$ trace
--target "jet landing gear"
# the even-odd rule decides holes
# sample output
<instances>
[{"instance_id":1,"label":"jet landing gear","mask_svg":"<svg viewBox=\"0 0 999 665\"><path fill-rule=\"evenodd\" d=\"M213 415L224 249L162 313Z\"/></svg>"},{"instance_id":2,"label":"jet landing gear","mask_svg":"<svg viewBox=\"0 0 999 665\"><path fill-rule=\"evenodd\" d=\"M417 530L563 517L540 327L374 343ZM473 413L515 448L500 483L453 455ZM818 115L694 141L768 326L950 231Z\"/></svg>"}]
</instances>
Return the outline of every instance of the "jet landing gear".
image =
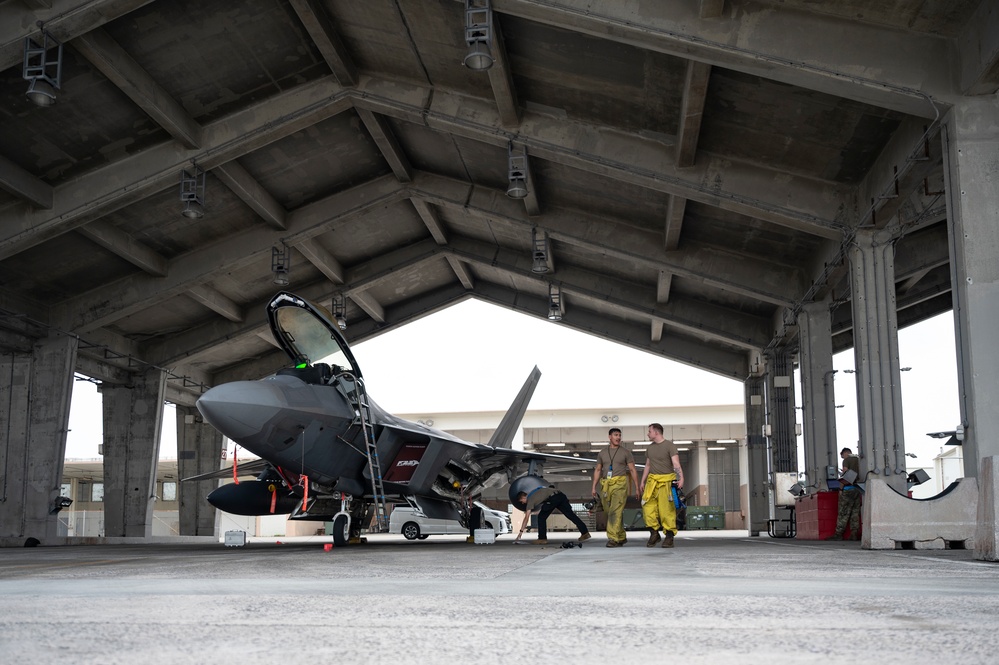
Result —
<instances>
[{"instance_id":1,"label":"jet landing gear","mask_svg":"<svg viewBox=\"0 0 999 665\"><path fill-rule=\"evenodd\" d=\"M347 495L342 495L340 511L334 515L332 527L333 544L338 547L363 543L367 540L361 537L361 530L368 507L365 503L352 501Z\"/></svg>"},{"instance_id":2,"label":"jet landing gear","mask_svg":"<svg viewBox=\"0 0 999 665\"><path fill-rule=\"evenodd\" d=\"M350 518L347 513L341 512L334 516L332 533L334 545L338 547L346 546L350 541Z\"/></svg>"}]
</instances>

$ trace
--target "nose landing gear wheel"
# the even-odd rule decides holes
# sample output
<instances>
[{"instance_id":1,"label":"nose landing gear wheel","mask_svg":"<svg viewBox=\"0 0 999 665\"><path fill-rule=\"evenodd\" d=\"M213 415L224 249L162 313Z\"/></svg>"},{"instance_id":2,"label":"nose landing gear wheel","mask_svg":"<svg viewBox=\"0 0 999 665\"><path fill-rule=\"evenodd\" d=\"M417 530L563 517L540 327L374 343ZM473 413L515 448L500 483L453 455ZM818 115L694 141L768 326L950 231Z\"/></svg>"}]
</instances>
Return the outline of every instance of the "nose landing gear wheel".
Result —
<instances>
[{"instance_id":1,"label":"nose landing gear wheel","mask_svg":"<svg viewBox=\"0 0 999 665\"><path fill-rule=\"evenodd\" d=\"M333 524L333 538L335 547L342 547L347 545L350 537L349 530L349 519L347 515L343 514L339 514L334 517Z\"/></svg>"}]
</instances>

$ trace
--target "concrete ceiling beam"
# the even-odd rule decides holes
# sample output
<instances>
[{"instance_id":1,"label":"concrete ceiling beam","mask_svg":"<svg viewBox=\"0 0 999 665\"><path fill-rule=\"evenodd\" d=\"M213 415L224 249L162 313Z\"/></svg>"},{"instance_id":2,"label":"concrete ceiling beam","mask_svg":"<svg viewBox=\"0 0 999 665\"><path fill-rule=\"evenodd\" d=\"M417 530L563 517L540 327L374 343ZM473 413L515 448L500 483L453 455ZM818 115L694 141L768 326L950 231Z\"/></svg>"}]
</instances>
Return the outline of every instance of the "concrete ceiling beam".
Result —
<instances>
[{"instance_id":1,"label":"concrete ceiling beam","mask_svg":"<svg viewBox=\"0 0 999 665\"><path fill-rule=\"evenodd\" d=\"M841 219L854 202L854 189L762 166L706 154L701 155L696 166L681 169L676 167L675 147L639 134L565 119L556 119L537 113L524 113L516 139L517 145L523 145L535 159L543 159L608 178L683 197L819 236L838 239L846 228ZM362 77L362 91L356 94L355 102L358 106L450 134L506 148L512 137L501 126L495 111L485 101L436 88L432 96L429 88Z\"/></svg>"},{"instance_id":2,"label":"concrete ceiling beam","mask_svg":"<svg viewBox=\"0 0 999 665\"><path fill-rule=\"evenodd\" d=\"M318 0L291 0L290 4L296 13L329 67L341 85L346 86L352 86L356 84L358 76L356 67L349 52L332 23L326 11Z\"/></svg>"},{"instance_id":3,"label":"concrete ceiling beam","mask_svg":"<svg viewBox=\"0 0 999 665\"><path fill-rule=\"evenodd\" d=\"M805 290L804 277L796 270L743 255L735 257L721 250L706 248L688 251L665 251L661 234L639 229L622 221L606 217L596 218L579 211L563 211L549 210L545 215L543 228L553 239L587 248L595 252L637 261L657 270L667 269L674 274L704 282L721 289L780 306L789 306L803 295ZM410 188L410 194L425 198L436 205L489 221L523 228L525 232L537 225L519 211L515 202L495 191L418 171ZM707 267L725 265L728 269L727 274L721 274ZM735 258L734 265L723 262Z\"/></svg>"},{"instance_id":4,"label":"concrete ceiling beam","mask_svg":"<svg viewBox=\"0 0 999 665\"><path fill-rule=\"evenodd\" d=\"M983 95L994 94L999 88L999 8L993 0L982 0L965 26L960 36L957 40L959 61L959 86L962 93L968 95Z\"/></svg>"},{"instance_id":5,"label":"concrete ceiling beam","mask_svg":"<svg viewBox=\"0 0 999 665\"><path fill-rule=\"evenodd\" d=\"M242 309L238 304L215 289L205 285L197 285L192 287L186 292L189 297L230 321L239 322L243 321L244 315Z\"/></svg>"},{"instance_id":6,"label":"concrete ceiling beam","mask_svg":"<svg viewBox=\"0 0 999 665\"><path fill-rule=\"evenodd\" d=\"M158 124L185 147L189 149L199 148L201 142L202 128L171 95L166 92L135 60L102 29L95 29L74 39L72 45L76 50Z\"/></svg>"},{"instance_id":7,"label":"concrete ceiling beam","mask_svg":"<svg viewBox=\"0 0 999 665\"><path fill-rule=\"evenodd\" d=\"M284 240L293 245L335 228L338 223L369 210L402 200L407 194L392 176L384 176L334 195L289 213L285 231L261 227L198 248L171 261L166 277L156 278L145 275L132 275L62 302L52 313L64 330L84 331L105 325L188 290L193 285L208 282L217 274L237 269L270 254L272 246Z\"/></svg>"},{"instance_id":8,"label":"concrete ceiling beam","mask_svg":"<svg viewBox=\"0 0 999 665\"><path fill-rule=\"evenodd\" d=\"M398 141L387 119L366 109L358 108L355 109L372 139L396 176L402 182L410 182L412 178L412 169L409 160Z\"/></svg>"},{"instance_id":9,"label":"concrete ceiling beam","mask_svg":"<svg viewBox=\"0 0 999 665\"><path fill-rule=\"evenodd\" d=\"M385 311L383 306L369 293L362 291L354 291L348 297L359 307L373 320L381 324L385 323Z\"/></svg>"},{"instance_id":10,"label":"concrete ceiling beam","mask_svg":"<svg viewBox=\"0 0 999 665\"><path fill-rule=\"evenodd\" d=\"M921 117L932 118L937 113L929 98L945 103L954 97L950 68L953 46L951 40L879 26L743 0L728 0L728 10L723 16L701 18L699 3L603 3L597 8L588 0L494 0L494 11L646 49L729 69Z\"/></svg>"},{"instance_id":11,"label":"concrete ceiling beam","mask_svg":"<svg viewBox=\"0 0 999 665\"><path fill-rule=\"evenodd\" d=\"M159 364L168 366L181 361L186 363L203 362L212 355L214 348L251 336L271 337L265 311L269 299L242 306L244 317L241 321L227 321L213 320L191 329L143 345L141 354ZM332 286L327 280L318 280L308 284L295 285L294 291L297 295L315 302L328 300L334 292L340 293L354 300L355 294L364 300L364 291L383 283L393 271L411 268L440 256L440 250L432 241L427 240L390 252L347 270L341 286ZM378 307L373 307L377 313L381 307L375 300L368 299ZM384 320L384 309L379 313ZM268 339L269 343L274 344L273 339ZM356 325L351 322L350 329Z\"/></svg>"},{"instance_id":12,"label":"concrete ceiling beam","mask_svg":"<svg viewBox=\"0 0 999 665\"><path fill-rule=\"evenodd\" d=\"M341 284L345 281L343 265L313 237L293 245L298 250L334 284Z\"/></svg>"},{"instance_id":13,"label":"concrete ceiling beam","mask_svg":"<svg viewBox=\"0 0 999 665\"><path fill-rule=\"evenodd\" d=\"M168 263L167 259L105 220L97 220L77 229L80 233L101 246L136 266L148 274L160 277L165 276L168 270Z\"/></svg>"},{"instance_id":14,"label":"concrete ceiling beam","mask_svg":"<svg viewBox=\"0 0 999 665\"><path fill-rule=\"evenodd\" d=\"M277 229L286 229L287 210L244 168L235 159L213 169L212 173L217 177L239 198L270 226Z\"/></svg>"},{"instance_id":15,"label":"concrete ceiling beam","mask_svg":"<svg viewBox=\"0 0 999 665\"><path fill-rule=\"evenodd\" d=\"M62 43L67 43L79 36L96 29L151 2L153 0L54 0L41 8L38 2L26 9L13 2L3 3L0 7L0 72L21 63L23 56L24 37L38 37L37 21L43 21L46 30Z\"/></svg>"},{"instance_id":16,"label":"concrete ceiling beam","mask_svg":"<svg viewBox=\"0 0 999 665\"><path fill-rule=\"evenodd\" d=\"M939 125L928 123L920 119L906 119L892 136L858 187L857 197L860 214L857 224L885 227L902 208L914 190L923 190L925 180L932 174L938 171L942 162L942 152L939 139Z\"/></svg>"},{"instance_id":17,"label":"concrete ceiling beam","mask_svg":"<svg viewBox=\"0 0 999 665\"><path fill-rule=\"evenodd\" d=\"M543 276L531 273L531 257L520 250L505 248L467 238L455 237L449 245L449 251L467 262L502 271L519 278L529 280L543 286L552 283L558 285L562 293L617 310L631 318L637 317L661 320L671 327L733 345L753 349L766 345L769 340L769 321L727 308L686 300L665 304L657 303L653 289L640 284L563 265L556 274Z\"/></svg>"},{"instance_id":18,"label":"concrete ceiling beam","mask_svg":"<svg viewBox=\"0 0 999 665\"><path fill-rule=\"evenodd\" d=\"M676 167L681 168L693 166L696 160L696 151L712 66L692 60L688 60L684 89L682 97L676 154Z\"/></svg>"},{"instance_id":19,"label":"concrete ceiling beam","mask_svg":"<svg viewBox=\"0 0 999 665\"><path fill-rule=\"evenodd\" d=\"M492 52L494 59L493 65L487 70L490 83L502 126L509 129L516 128L520 122L520 111L515 87L501 28L498 21L492 20L493 35Z\"/></svg>"},{"instance_id":20,"label":"concrete ceiling beam","mask_svg":"<svg viewBox=\"0 0 999 665\"><path fill-rule=\"evenodd\" d=\"M680 335L666 335L663 341L656 343L651 342L645 325L610 318L580 307L575 307L567 312L558 324L609 341L617 343L720 375L741 380L748 375L748 355L743 351L710 344ZM547 315L548 305L547 299L506 288L492 283L479 282L474 298L538 318L543 318Z\"/></svg>"},{"instance_id":21,"label":"concrete ceiling beam","mask_svg":"<svg viewBox=\"0 0 999 665\"><path fill-rule=\"evenodd\" d=\"M0 156L0 188L25 202L34 208L51 209L53 205L53 187L41 179L36 177L5 157Z\"/></svg>"},{"instance_id":22,"label":"concrete ceiling beam","mask_svg":"<svg viewBox=\"0 0 999 665\"><path fill-rule=\"evenodd\" d=\"M0 260L55 237L162 190L175 187L179 172L194 160L206 171L231 161L256 149L351 108L350 98L331 77L308 83L203 126L202 147L191 151L175 142L164 143L86 173L54 188L54 203L51 210L32 210L26 205L9 207L0 213Z\"/></svg>"}]
</instances>

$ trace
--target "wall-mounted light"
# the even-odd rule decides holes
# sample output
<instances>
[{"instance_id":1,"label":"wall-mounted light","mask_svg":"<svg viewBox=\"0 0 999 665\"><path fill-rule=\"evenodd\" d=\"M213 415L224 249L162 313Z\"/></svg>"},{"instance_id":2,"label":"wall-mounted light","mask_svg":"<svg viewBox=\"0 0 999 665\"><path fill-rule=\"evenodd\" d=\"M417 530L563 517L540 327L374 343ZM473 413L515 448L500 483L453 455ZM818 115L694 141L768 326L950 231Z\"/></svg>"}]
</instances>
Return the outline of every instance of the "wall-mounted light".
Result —
<instances>
[{"instance_id":1,"label":"wall-mounted light","mask_svg":"<svg viewBox=\"0 0 999 665\"><path fill-rule=\"evenodd\" d=\"M61 74L63 45L42 28L40 43L29 37L25 37L23 59L23 78L30 82L26 95L31 102L44 108L53 105L56 100L55 91L61 89ZM39 28L43 25L39 22Z\"/></svg>"},{"instance_id":2,"label":"wall-mounted light","mask_svg":"<svg viewBox=\"0 0 999 665\"><path fill-rule=\"evenodd\" d=\"M476 71L486 71L493 65L494 59L491 51L493 40L492 16L490 4L490 0L465 0L465 40L468 47L468 51L463 61L464 66Z\"/></svg>"},{"instance_id":3,"label":"wall-mounted light","mask_svg":"<svg viewBox=\"0 0 999 665\"><path fill-rule=\"evenodd\" d=\"M273 284L280 286L287 286L289 283L291 250L282 239L280 246L272 246L272 261L271 270L274 275Z\"/></svg>"},{"instance_id":4,"label":"wall-mounted light","mask_svg":"<svg viewBox=\"0 0 999 665\"><path fill-rule=\"evenodd\" d=\"M534 228L532 231L532 272L536 274L545 274L551 272L551 258L550 241L546 232Z\"/></svg>"},{"instance_id":5,"label":"wall-mounted light","mask_svg":"<svg viewBox=\"0 0 999 665\"><path fill-rule=\"evenodd\" d=\"M332 305L332 313L338 327L341 331L345 331L347 327L347 323L345 315L345 309L346 309L344 296L341 294L337 294L333 296Z\"/></svg>"},{"instance_id":6,"label":"wall-mounted light","mask_svg":"<svg viewBox=\"0 0 999 665\"><path fill-rule=\"evenodd\" d=\"M203 217L206 185L206 172L193 162L190 170L185 169L181 171L180 192L180 199L184 206L180 214L188 218L195 219Z\"/></svg>"},{"instance_id":7,"label":"wall-mounted light","mask_svg":"<svg viewBox=\"0 0 999 665\"><path fill-rule=\"evenodd\" d=\"M62 509L67 508L74 503L72 499L64 496L60 496L55 499L52 509L50 510L50 514L56 514L62 510Z\"/></svg>"},{"instance_id":8,"label":"wall-mounted light","mask_svg":"<svg viewBox=\"0 0 999 665\"><path fill-rule=\"evenodd\" d=\"M528 174L529 167L526 148L515 150L512 142L508 142L508 188L506 193L509 198L520 199L526 198L529 192L527 188Z\"/></svg>"},{"instance_id":9,"label":"wall-mounted light","mask_svg":"<svg viewBox=\"0 0 999 665\"><path fill-rule=\"evenodd\" d=\"M549 286L549 296L548 319L552 321L561 321L563 316L563 308L560 290L558 286L551 284Z\"/></svg>"}]
</instances>

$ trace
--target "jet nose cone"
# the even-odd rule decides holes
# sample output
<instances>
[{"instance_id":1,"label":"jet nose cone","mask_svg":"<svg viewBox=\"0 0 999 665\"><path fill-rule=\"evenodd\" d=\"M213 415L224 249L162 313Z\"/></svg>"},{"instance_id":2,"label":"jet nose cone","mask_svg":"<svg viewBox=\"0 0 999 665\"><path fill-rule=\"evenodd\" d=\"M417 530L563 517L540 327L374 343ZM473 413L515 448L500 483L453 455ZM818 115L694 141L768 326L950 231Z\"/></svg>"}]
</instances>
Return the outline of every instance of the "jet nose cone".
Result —
<instances>
[{"instance_id":1,"label":"jet nose cone","mask_svg":"<svg viewBox=\"0 0 999 665\"><path fill-rule=\"evenodd\" d=\"M275 391L267 382L257 381L241 381L221 385L210 389L197 402L197 407L205 419L217 429L232 440L242 443L248 439L253 439L264 432L274 417L279 414L282 407L280 393Z\"/></svg>"}]
</instances>

